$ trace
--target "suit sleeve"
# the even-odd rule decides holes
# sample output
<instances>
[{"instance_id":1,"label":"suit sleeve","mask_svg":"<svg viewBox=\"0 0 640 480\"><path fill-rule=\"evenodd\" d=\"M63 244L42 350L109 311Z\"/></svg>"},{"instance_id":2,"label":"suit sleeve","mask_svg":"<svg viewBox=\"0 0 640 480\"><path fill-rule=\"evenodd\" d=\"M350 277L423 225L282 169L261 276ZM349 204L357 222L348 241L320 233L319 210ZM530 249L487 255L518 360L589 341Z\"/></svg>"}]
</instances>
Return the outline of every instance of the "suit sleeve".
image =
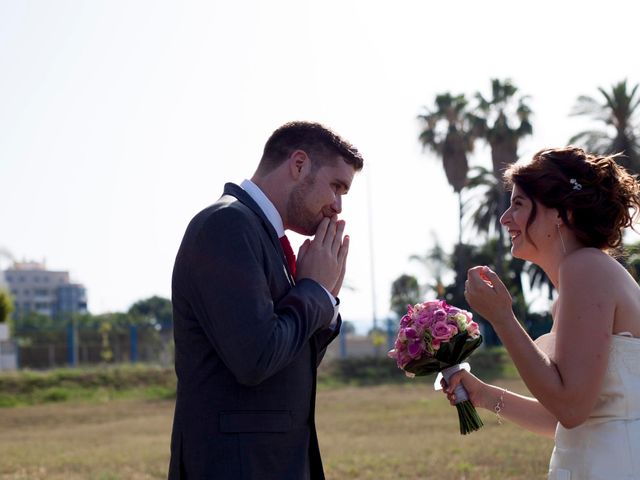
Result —
<instances>
[{"instance_id":1,"label":"suit sleeve","mask_svg":"<svg viewBox=\"0 0 640 480\"><path fill-rule=\"evenodd\" d=\"M265 243L261 227L245 219L239 219L228 209L220 211L216 217L204 223L197 235L190 275L195 300L193 307L204 331L223 361L240 383L247 385L257 385L285 367L299 354L317 330L324 328L330 321L333 315L333 305L320 285L310 279L304 279L286 293L282 298L274 300L265 271L269 254L273 255L271 243Z\"/></svg>"},{"instance_id":2,"label":"suit sleeve","mask_svg":"<svg viewBox=\"0 0 640 480\"><path fill-rule=\"evenodd\" d=\"M314 339L316 347L317 357L316 362L316 366L319 366L326 352L326 349L331 342L337 337L340 332L341 327L342 323L341 317L342 316L338 315L336 323L334 327L324 328L320 330L314 335Z\"/></svg>"}]
</instances>

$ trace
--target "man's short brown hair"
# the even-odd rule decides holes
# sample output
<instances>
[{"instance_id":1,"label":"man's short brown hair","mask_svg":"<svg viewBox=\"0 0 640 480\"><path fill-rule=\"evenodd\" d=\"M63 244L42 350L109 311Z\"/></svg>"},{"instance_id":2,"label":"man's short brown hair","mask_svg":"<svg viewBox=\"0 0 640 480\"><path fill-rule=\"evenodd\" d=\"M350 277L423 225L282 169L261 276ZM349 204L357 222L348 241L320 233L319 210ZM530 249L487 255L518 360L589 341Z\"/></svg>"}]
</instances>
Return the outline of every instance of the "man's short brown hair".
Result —
<instances>
[{"instance_id":1,"label":"man's short brown hair","mask_svg":"<svg viewBox=\"0 0 640 480\"><path fill-rule=\"evenodd\" d=\"M259 173L266 174L278 167L296 150L301 150L307 153L312 160L312 168L315 169L334 161L335 157L340 156L358 172L363 168L363 157L353 145L345 140L328 128L318 123L303 121L293 121L285 124L275 130L266 143L258 169Z\"/></svg>"}]
</instances>

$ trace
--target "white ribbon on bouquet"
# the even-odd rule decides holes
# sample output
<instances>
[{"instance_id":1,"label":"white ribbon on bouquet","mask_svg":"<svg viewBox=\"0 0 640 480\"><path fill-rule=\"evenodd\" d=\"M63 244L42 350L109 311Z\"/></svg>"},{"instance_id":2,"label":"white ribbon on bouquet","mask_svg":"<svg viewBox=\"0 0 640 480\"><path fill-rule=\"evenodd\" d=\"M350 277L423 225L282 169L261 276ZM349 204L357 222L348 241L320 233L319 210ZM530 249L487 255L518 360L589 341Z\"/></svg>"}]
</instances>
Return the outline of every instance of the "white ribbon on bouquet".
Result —
<instances>
[{"instance_id":1,"label":"white ribbon on bouquet","mask_svg":"<svg viewBox=\"0 0 640 480\"><path fill-rule=\"evenodd\" d=\"M470 364L467 362L465 362L460 364L454 365L443 370L439 372L434 382L434 388L436 391L442 390L441 381L443 377L448 384L448 382L452 375L459 371L464 370L470 372L471 370ZM455 388L454 392L456 396L456 404L464 401L469 400L468 394L461 383Z\"/></svg>"}]
</instances>

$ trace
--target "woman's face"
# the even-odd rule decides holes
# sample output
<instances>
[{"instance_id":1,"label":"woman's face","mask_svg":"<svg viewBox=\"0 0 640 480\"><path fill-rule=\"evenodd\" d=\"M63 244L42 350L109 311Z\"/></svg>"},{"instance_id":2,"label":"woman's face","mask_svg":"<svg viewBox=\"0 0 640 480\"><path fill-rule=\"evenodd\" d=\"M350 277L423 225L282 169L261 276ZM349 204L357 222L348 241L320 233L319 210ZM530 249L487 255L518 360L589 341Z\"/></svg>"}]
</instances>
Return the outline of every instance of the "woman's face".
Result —
<instances>
[{"instance_id":1,"label":"woman's face","mask_svg":"<svg viewBox=\"0 0 640 480\"><path fill-rule=\"evenodd\" d=\"M518 186L514 185L509 208L505 211L500 220L501 224L506 227L512 242L511 252L514 257L535 262L545 252L549 252L557 237L556 226L559 221L557 211L546 207L527 196ZM536 206L536 218L527 229L527 223L532 213L534 202Z\"/></svg>"}]
</instances>

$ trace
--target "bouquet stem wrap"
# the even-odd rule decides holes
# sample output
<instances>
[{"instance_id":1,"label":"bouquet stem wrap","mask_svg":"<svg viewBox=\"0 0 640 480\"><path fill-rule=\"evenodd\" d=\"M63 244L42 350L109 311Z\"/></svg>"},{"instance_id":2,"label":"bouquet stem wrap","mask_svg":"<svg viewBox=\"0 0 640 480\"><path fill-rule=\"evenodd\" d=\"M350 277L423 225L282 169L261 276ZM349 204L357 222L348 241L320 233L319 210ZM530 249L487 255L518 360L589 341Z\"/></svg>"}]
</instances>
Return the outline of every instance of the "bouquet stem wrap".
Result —
<instances>
[{"instance_id":1,"label":"bouquet stem wrap","mask_svg":"<svg viewBox=\"0 0 640 480\"><path fill-rule=\"evenodd\" d=\"M465 435L471 432L476 431L482 427L483 423L468 396L467 392L461 383L453 390L456 397L456 408L458 413L460 429L460 433ZM470 367L467 362L462 364L457 364L442 370L436 379L434 386L436 390L441 389L440 380L442 377L448 384L450 378L456 373L462 370L470 371Z\"/></svg>"}]
</instances>

